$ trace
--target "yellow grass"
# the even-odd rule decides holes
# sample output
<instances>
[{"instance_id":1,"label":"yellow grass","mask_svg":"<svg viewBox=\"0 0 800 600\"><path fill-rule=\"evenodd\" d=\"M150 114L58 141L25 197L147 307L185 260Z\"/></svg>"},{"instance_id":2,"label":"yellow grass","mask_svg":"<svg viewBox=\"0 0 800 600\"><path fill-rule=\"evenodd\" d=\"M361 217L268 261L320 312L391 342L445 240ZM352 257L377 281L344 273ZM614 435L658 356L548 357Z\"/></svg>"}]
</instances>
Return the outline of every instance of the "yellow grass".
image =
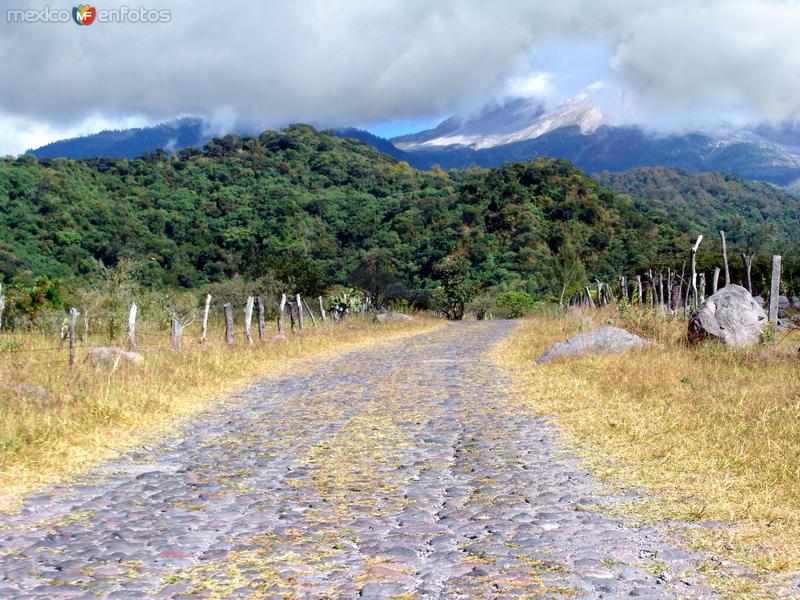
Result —
<instances>
[{"instance_id":1,"label":"yellow grass","mask_svg":"<svg viewBox=\"0 0 800 600\"><path fill-rule=\"evenodd\" d=\"M496 348L495 357L513 376L513 392L536 412L551 415L596 472L609 480L655 492L649 499L622 509L647 520L720 521L733 524L730 528L689 530L687 541L726 561L736 561L760 576L757 580L733 576L708 564L712 576L720 578L733 597L771 596L800 570L800 367L795 340L783 338L776 347L760 346L747 351L731 351L710 343L693 350L684 345L685 322L633 311L623 317L614 309L559 317L538 316L528 319ZM623 327L657 342L652 348L615 356L590 356L538 366L533 361L552 343L607 323Z\"/></svg>"},{"instance_id":2,"label":"yellow grass","mask_svg":"<svg viewBox=\"0 0 800 600\"><path fill-rule=\"evenodd\" d=\"M0 510L14 508L22 495L43 484L61 480L113 456L120 451L174 429L178 420L196 414L209 406L217 398L258 378L278 375L298 366L299 361L310 358L322 359L343 351L423 332L441 326L440 321L419 317L411 323L376 325L365 319L351 318L339 325L330 325L287 336L287 341L246 344L239 342L232 349L225 346L221 331L210 331L207 343L201 347L186 330L183 351L178 355L167 347L168 333L164 332L157 340L161 346L142 349L145 359L142 365L120 364L115 367L94 367L85 360L85 350L79 348L74 372L69 371L66 351L5 353L0 356ZM53 339L32 334L16 340L7 334L1 341L8 347L30 350L54 346ZM34 397L25 398L14 388L20 384L45 388L49 398L44 402Z\"/></svg>"}]
</instances>

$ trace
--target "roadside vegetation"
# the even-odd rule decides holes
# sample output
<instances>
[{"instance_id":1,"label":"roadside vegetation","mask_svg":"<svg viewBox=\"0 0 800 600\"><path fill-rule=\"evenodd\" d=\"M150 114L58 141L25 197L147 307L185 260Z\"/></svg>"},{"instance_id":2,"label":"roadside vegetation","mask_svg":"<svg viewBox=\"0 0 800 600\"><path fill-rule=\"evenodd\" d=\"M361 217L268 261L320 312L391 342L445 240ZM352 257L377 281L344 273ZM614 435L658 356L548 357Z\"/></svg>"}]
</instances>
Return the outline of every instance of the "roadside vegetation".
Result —
<instances>
[{"instance_id":1,"label":"roadside vegetation","mask_svg":"<svg viewBox=\"0 0 800 600\"><path fill-rule=\"evenodd\" d=\"M777 345L759 345L747 350L730 350L709 342L693 350L685 345L686 321L653 311L610 307L597 310L531 315L494 350L497 361L512 375L514 397L539 413L551 416L565 433L569 446L574 446L597 474L613 483L646 491L641 498L619 508L622 513L669 526L674 520L712 525L708 527L674 527L696 547L709 551L709 557L719 557L746 566L755 577L738 574L709 559L709 575L730 591L732 597L774 597L778 588L789 583L800 570L800 405L800 364L797 354L798 334L778 334ZM651 347L618 355L591 355L538 366L533 361L554 343L605 324L614 324L655 342Z\"/></svg>"}]
</instances>

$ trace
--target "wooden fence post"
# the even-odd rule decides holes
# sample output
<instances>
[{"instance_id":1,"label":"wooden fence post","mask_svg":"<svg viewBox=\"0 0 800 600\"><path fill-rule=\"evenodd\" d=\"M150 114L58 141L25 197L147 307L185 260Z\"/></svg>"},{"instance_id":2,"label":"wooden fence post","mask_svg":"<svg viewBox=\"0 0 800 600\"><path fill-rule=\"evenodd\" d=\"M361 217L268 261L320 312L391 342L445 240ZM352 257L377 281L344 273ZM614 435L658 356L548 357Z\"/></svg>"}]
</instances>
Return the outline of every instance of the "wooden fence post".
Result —
<instances>
[{"instance_id":1,"label":"wooden fence post","mask_svg":"<svg viewBox=\"0 0 800 600\"><path fill-rule=\"evenodd\" d=\"M587 303L590 307L594 307L596 305L595 304L592 298L591 293L589 286L585 286L585 290L587 298Z\"/></svg>"},{"instance_id":2,"label":"wooden fence post","mask_svg":"<svg viewBox=\"0 0 800 600\"><path fill-rule=\"evenodd\" d=\"M326 321L326 313L324 308L324 304L322 296L319 296L318 299L322 322L325 323Z\"/></svg>"},{"instance_id":3,"label":"wooden fence post","mask_svg":"<svg viewBox=\"0 0 800 600\"><path fill-rule=\"evenodd\" d=\"M182 336L183 324L174 313L171 317L171 324L170 333L171 343L174 351L179 352L181 351L182 343Z\"/></svg>"},{"instance_id":4,"label":"wooden fence post","mask_svg":"<svg viewBox=\"0 0 800 600\"><path fill-rule=\"evenodd\" d=\"M244 329L245 338L248 344L252 344L251 325L252 327L252 317L254 305L254 297L248 296L246 300L245 312Z\"/></svg>"},{"instance_id":5,"label":"wooden fence post","mask_svg":"<svg viewBox=\"0 0 800 600\"><path fill-rule=\"evenodd\" d=\"M705 272L699 274L699 303L703 303L705 301L706 285L706 281Z\"/></svg>"},{"instance_id":6,"label":"wooden fence post","mask_svg":"<svg viewBox=\"0 0 800 600\"><path fill-rule=\"evenodd\" d=\"M76 308L72 307L70 310L69 327L69 361L70 369L74 369L75 361L75 351L76 343L75 328L77 319L80 313Z\"/></svg>"},{"instance_id":7,"label":"wooden fence post","mask_svg":"<svg viewBox=\"0 0 800 600\"><path fill-rule=\"evenodd\" d=\"M282 294L281 301L278 310L277 320L278 330L278 335L283 337L284 333L284 315L285 307L287 302L287 298L286 294Z\"/></svg>"},{"instance_id":8,"label":"wooden fence post","mask_svg":"<svg viewBox=\"0 0 800 600\"><path fill-rule=\"evenodd\" d=\"M304 329L304 319L302 302L300 294L296 294L296 299L297 309L298 313L299 327L301 331Z\"/></svg>"},{"instance_id":9,"label":"wooden fence post","mask_svg":"<svg viewBox=\"0 0 800 600\"><path fill-rule=\"evenodd\" d=\"M720 234L722 245L723 260L724 264L725 276L725 284L726 286L730 285L730 277L728 261L727 252L727 247L725 233L724 231L720 230Z\"/></svg>"},{"instance_id":10,"label":"wooden fence post","mask_svg":"<svg viewBox=\"0 0 800 600\"><path fill-rule=\"evenodd\" d=\"M752 265L752 260L755 255L747 255L746 253L742 253L742 258L744 267L745 275L745 286L748 290L751 295L753 294L752 287L751 271Z\"/></svg>"},{"instance_id":11,"label":"wooden fence post","mask_svg":"<svg viewBox=\"0 0 800 600\"><path fill-rule=\"evenodd\" d=\"M643 295L642 280L640 275L636 275L637 284L638 304L640 307L643 303Z\"/></svg>"},{"instance_id":12,"label":"wooden fence post","mask_svg":"<svg viewBox=\"0 0 800 600\"><path fill-rule=\"evenodd\" d=\"M772 260L772 268L769 303L769 320L774 323L777 323L778 315L779 293L781 273L781 261L782 259L780 255L773 255Z\"/></svg>"},{"instance_id":13,"label":"wooden fence post","mask_svg":"<svg viewBox=\"0 0 800 600\"><path fill-rule=\"evenodd\" d=\"M128 321L128 342L130 351L136 351L137 347L135 330L136 328L136 321L138 306L133 302L130 307Z\"/></svg>"},{"instance_id":14,"label":"wooden fence post","mask_svg":"<svg viewBox=\"0 0 800 600\"><path fill-rule=\"evenodd\" d=\"M256 309L258 322L258 326L259 340L262 341L265 339L265 314L263 302L260 296L256 300Z\"/></svg>"},{"instance_id":15,"label":"wooden fence post","mask_svg":"<svg viewBox=\"0 0 800 600\"><path fill-rule=\"evenodd\" d=\"M208 319L212 297L210 294L207 294L205 300L203 316L202 320L201 329L200 343L203 344L205 343L207 335L207 331Z\"/></svg>"},{"instance_id":16,"label":"wooden fence post","mask_svg":"<svg viewBox=\"0 0 800 600\"><path fill-rule=\"evenodd\" d=\"M696 254L700 244L702 242L703 236L699 235L696 242L691 251L691 285L692 299L694 304L697 305L698 295L696 263ZM727 265L727 258L726 263Z\"/></svg>"},{"instance_id":17,"label":"wooden fence post","mask_svg":"<svg viewBox=\"0 0 800 600\"><path fill-rule=\"evenodd\" d=\"M666 303L667 307L671 312L673 308L672 303L672 295L673 275L671 269L667 268L667 284Z\"/></svg>"},{"instance_id":18,"label":"wooden fence post","mask_svg":"<svg viewBox=\"0 0 800 600\"><path fill-rule=\"evenodd\" d=\"M717 293L718 289L718 285L720 273L721 271L719 267L715 267L712 283L712 295Z\"/></svg>"},{"instance_id":19,"label":"wooden fence post","mask_svg":"<svg viewBox=\"0 0 800 600\"><path fill-rule=\"evenodd\" d=\"M3 290L2 283L0 283L0 330L2 330L2 320L3 314L5 307L5 297L3 293Z\"/></svg>"},{"instance_id":20,"label":"wooden fence post","mask_svg":"<svg viewBox=\"0 0 800 600\"><path fill-rule=\"evenodd\" d=\"M225 303L223 306L224 310L226 331L226 343L231 346L234 342L233 319L233 311L231 303Z\"/></svg>"},{"instance_id":21,"label":"wooden fence post","mask_svg":"<svg viewBox=\"0 0 800 600\"><path fill-rule=\"evenodd\" d=\"M313 326L316 328L317 326L317 322L314 313L313 313L305 300L303 300L303 304L307 313L308 313L311 318Z\"/></svg>"}]
</instances>

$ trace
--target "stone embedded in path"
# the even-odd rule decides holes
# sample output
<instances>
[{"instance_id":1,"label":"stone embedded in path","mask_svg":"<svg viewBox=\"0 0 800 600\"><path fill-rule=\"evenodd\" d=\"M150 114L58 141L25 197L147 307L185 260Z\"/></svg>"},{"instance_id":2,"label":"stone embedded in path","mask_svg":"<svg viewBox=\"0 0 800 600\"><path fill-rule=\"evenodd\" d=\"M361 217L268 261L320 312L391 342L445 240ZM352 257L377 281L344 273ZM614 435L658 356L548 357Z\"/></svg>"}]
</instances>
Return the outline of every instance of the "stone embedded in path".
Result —
<instances>
[{"instance_id":1,"label":"stone embedded in path","mask_svg":"<svg viewBox=\"0 0 800 600\"><path fill-rule=\"evenodd\" d=\"M88 360L95 365L101 365L112 364L118 361L121 363L139 363L143 361L142 355L135 352L128 352L116 347L97 347L89 349Z\"/></svg>"},{"instance_id":2,"label":"stone embedded in path","mask_svg":"<svg viewBox=\"0 0 800 600\"><path fill-rule=\"evenodd\" d=\"M738 347L745 346L758 342L762 339L764 328L767 322L767 316L763 309L744 287L736 285L728 285L706 299L688 325L688 343L695 344L706 339L716 340L726 345Z\"/></svg>"},{"instance_id":3,"label":"stone embedded in path","mask_svg":"<svg viewBox=\"0 0 800 600\"><path fill-rule=\"evenodd\" d=\"M574 336L551 347L536 360L537 364L544 364L563 357L577 357L588 353L611 354L620 353L635 348L648 346L649 342L623 329L610 326L606 326L592 331Z\"/></svg>"},{"instance_id":4,"label":"stone embedded in path","mask_svg":"<svg viewBox=\"0 0 800 600\"><path fill-rule=\"evenodd\" d=\"M388 312L376 315L373 322L380 323L405 322L414 320L411 316L406 314L393 311L388 311Z\"/></svg>"}]
</instances>

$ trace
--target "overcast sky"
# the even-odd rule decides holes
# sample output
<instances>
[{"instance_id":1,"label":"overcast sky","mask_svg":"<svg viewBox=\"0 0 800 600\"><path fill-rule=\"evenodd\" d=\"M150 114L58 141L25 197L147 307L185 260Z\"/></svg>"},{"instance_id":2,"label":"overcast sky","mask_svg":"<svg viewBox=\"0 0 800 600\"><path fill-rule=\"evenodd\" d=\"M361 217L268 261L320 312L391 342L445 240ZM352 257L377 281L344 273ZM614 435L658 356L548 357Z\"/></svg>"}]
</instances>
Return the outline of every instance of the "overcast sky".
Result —
<instances>
[{"instance_id":1,"label":"overcast sky","mask_svg":"<svg viewBox=\"0 0 800 600\"><path fill-rule=\"evenodd\" d=\"M279 127L291 122L309 122L323 126L363 126L386 135L417 129L450 114L467 114L485 103L520 94L533 95L554 106L585 88L604 91L597 96L616 117L664 130L716 125L722 120L736 123L794 121L800 118L800 3L793 0L533 0L521 1L451 0L214 2L142 2L143 7L171 10L171 22L151 24L8 23L6 8L62 8L52 1L8 0L0 22L0 155L17 153L62 137L104 129L149 124L186 114L206 117L218 133L237 126L261 129ZM95 7L105 10L124 3L104 3Z\"/></svg>"}]
</instances>

